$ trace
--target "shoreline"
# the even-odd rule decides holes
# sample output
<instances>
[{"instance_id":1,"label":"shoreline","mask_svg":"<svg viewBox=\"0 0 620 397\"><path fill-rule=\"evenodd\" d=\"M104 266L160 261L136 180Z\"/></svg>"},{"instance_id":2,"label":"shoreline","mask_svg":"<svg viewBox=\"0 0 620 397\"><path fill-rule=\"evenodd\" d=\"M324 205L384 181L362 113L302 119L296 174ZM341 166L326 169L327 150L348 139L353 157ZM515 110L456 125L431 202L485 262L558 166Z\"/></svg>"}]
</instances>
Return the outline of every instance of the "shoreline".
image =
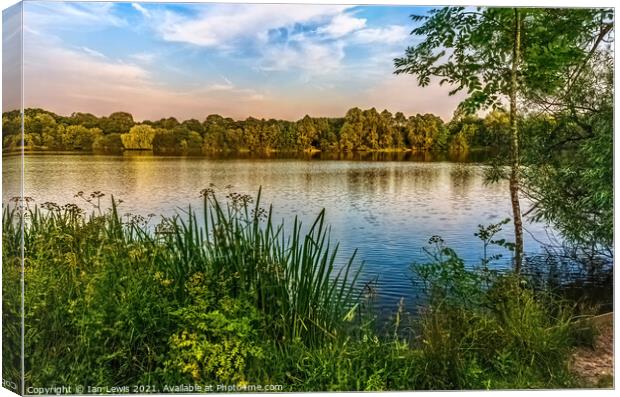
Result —
<instances>
[{"instance_id":1,"label":"shoreline","mask_svg":"<svg viewBox=\"0 0 620 397\"><path fill-rule=\"evenodd\" d=\"M462 155L499 152L501 149L493 147L473 147L466 150L433 149L429 150L405 148L403 149L385 149L346 151L334 150L322 150L318 149L310 150L299 150L295 151L283 150L253 151L248 150L238 151L212 151L193 154L163 153L156 153L151 150L126 149L116 152L104 151L68 150L3 150L1 155L6 156L31 155L91 155L95 156L102 155L124 156L125 155L141 155L159 157L240 157L254 156L258 157L283 156L287 156L302 157L322 155L343 156L393 155L417 155L440 154L453 155L457 156Z\"/></svg>"}]
</instances>

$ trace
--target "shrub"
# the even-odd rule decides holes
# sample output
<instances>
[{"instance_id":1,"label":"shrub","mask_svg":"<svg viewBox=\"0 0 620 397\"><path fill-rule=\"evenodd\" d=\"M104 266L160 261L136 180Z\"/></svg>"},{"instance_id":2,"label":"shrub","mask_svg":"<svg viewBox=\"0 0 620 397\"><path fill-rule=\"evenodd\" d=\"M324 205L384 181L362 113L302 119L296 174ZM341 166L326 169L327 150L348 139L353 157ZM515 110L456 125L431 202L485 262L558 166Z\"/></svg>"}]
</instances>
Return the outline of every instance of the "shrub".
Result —
<instances>
[{"instance_id":1,"label":"shrub","mask_svg":"<svg viewBox=\"0 0 620 397\"><path fill-rule=\"evenodd\" d=\"M434 248L428 251L431 255L431 263L413 265L414 271L426 281L428 296L428 304L421 314L418 322L419 342L413 347L420 350L426 370L418 386L427 389L541 388L565 387L571 385L573 380L567 368L575 335L572 308L565 302L545 291L537 291L530 287L523 276L510 273L498 274L488 270L489 258L483 257L481 266L467 269L464 263L453 250L444 246L441 238L435 237L430 240ZM501 230L497 224L487 228L480 227L478 235L484 241L510 247L504 240L492 240L494 234Z\"/></svg>"},{"instance_id":2,"label":"shrub","mask_svg":"<svg viewBox=\"0 0 620 397\"><path fill-rule=\"evenodd\" d=\"M209 284L205 280L205 275L197 272L189 280L186 287L190 296L190 303L170 314L178 321L179 330L171 336L169 341L170 349L169 358L165 363L165 369L178 372L196 382L214 381L232 384L246 381L246 369L248 362L262 357L262 350L258 343L259 339L259 314L249 301L240 299L226 298L215 300Z\"/></svg>"}]
</instances>

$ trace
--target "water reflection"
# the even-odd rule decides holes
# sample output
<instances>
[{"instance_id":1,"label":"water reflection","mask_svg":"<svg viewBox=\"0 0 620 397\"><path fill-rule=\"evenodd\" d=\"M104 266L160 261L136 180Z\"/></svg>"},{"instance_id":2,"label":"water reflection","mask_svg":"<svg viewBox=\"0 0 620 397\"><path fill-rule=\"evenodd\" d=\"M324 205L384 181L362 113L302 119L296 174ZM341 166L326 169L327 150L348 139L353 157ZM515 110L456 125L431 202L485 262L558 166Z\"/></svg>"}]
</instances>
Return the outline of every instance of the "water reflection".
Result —
<instances>
[{"instance_id":1,"label":"water reflection","mask_svg":"<svg viewBox=\"0 0 620 397\"><path fill-rule=\"evenodd\" d=\"M13 197L17 197L21 195L21 184L22 162L21 156L4 154L2 156L2 165L3 175L2 182L3 200L3 205L7 204L9 199Z\"/></svg>"},{"instance_id":2,"label":"water reflection","mask_svg":"<svg viewBox=\"0 0 620 397\"><path fill-rule=\"evenodd\" d=\"M447 161L452 162L475 163L485 161L492 156L496 151L489 149L483 150L474 150L465 152L421 151L397 151L375 152L307 152L303 153L295 152L247 152L213 153L203 156L195 156L193 157L213 160L219 160L232 159L237 160L241 159L248 160L281 160L285 159L304 160L369 161L404 161L427 162L440 162ZM146 152L133 151L125 153L125 157L139 158L140 157L153 157L152 153Z\"/></svg>"},{"instance_id":3,"label":"water reflection","mask_svg":"<svg viewBox=\"0 0 620 397\"><path fill-rule=\"evenodd\" d=\"M415 289L411 280L410 264L427 260L422 250L430 236L439 235L465 259L473 264L479 261L481 244L473 235L480 223L487 224L511 216L507 185L503 183L488 185L484 183L482 166L474 162L457 163L437 160L438 154L423 154L425 158L431 156L433 161L421 162L413 160L419 153L375 153L371 157L382 157L383 161L363 161L363 154L350 154L355 160L271 158L222 158L216 159L172 157L157 157L149 155L102 156L84 155L30 155L26 157L25 189L39 204L48 201L82 204L74 196L77 191L91 192L97 190L124 200L121 211L145 215L152 213L169 216L190 204L196 208L201 206L200 190L213 184L222 197L229 191L225 186L232 185L232 191L254 195L262 185L264 203L273 203L275 219L289 221L296 215L308 226L321 209L326 208L326 218L332 227L331 237L341 243L340 260L344 261L355 249L359 249L359 259L365 262L363 277L365 281L377 278L377 305L393 311L403 295L408 306L415 301ZM546 241L545 227L541 224L527 224L526 249L530 252L538 252L541 244L534 240ZM498 238L512 239L511 227L507 227ZM386 160L390 156L406 156L407 161ZM510 259L508 254L498 266L508 267Z\"/></svg>"}]
</instances>

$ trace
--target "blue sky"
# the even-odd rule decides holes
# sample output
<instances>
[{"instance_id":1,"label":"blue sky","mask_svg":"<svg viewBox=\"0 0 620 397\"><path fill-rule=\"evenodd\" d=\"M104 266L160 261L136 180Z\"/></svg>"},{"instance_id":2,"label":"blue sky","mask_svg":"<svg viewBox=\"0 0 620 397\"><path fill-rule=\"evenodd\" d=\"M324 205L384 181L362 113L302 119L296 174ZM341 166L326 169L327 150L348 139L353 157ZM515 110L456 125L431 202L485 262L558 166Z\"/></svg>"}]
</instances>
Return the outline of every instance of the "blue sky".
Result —
<instances>
[{"instance_id":1,"label":"blue sky","mask_svg":"<svg viewBox=\"0 0 620 397\"><path fill-rule=\"evenodd\" d=\"M460 99L446 96L447 89L433 85L427 88L417 88L413 76L394 76L392 59L403 54L406 47L417 39L409 35L414 26L408 15L428 12L428 8L400 6L360 6L276 4L228 4L30 2L24 3L24 44L25 102L28 107L38 106L64 114L79 111L101 115L120 110L132 112L136 119L168 117L203 119L208 114L216 113L236 118L254 117L297 119L306 114L318 116L341 116L351 107L374 107L410 114L432 112L448 119Z\"/></svg>"}]
</instances>

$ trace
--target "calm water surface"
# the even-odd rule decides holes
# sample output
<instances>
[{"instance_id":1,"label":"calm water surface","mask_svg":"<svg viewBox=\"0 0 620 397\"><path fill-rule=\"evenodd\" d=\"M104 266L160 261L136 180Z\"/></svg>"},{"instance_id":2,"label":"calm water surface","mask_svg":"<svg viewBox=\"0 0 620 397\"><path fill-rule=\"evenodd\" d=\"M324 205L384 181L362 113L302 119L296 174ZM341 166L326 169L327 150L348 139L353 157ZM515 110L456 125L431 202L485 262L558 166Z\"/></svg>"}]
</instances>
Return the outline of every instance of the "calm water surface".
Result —
<instances>
[{"instance_id":1,"label":"calm water surface","mask_svg":"<svg viewBox=\"0 0 620 397\"><path fill-rule=\"evenodd\" d=\"M120 213L171 215L190 204L195 207L201 207L200 190L214 184L217 191L226 193L226 185L232 185L231 191L255 195L261 185L263 190L263 203L273 203L276 218L290 221L297 215L308 227L322 208L326 208L326 219L332 227L332 239L341 243L341 263L358 248L358 262L363 262L363 280L377 279L377 307L390 311L395 309L401 297L405 297L408 307L414 304L419 290L412 281L411 262L424 262L427 258L422 249L432 235L439 235L469 263L478 263L481 253L481 243L474 235L479 224L490 224L512 215L507 183L484 185L482 164L476 163L397 161L342 161L285 159L281 160L234 159L218 160L199 158L161 157L138 155L112 156L78 155L28 155L26 159L25 192L39 203L47 202L84 204L73 196L79 191L89 192L98 190L124 200ZM541 224L525 222L525 243L527 252L534 253L540 251L540 242L549 242L548 228ZM507 255L495 266L508 268L511 258ZM513 241L510 223L501 236ZM3 178L10 184L10 170L5 168ZM529 204L524 201L521 206L526 210Z\"/></svg>"}]
</instances>

